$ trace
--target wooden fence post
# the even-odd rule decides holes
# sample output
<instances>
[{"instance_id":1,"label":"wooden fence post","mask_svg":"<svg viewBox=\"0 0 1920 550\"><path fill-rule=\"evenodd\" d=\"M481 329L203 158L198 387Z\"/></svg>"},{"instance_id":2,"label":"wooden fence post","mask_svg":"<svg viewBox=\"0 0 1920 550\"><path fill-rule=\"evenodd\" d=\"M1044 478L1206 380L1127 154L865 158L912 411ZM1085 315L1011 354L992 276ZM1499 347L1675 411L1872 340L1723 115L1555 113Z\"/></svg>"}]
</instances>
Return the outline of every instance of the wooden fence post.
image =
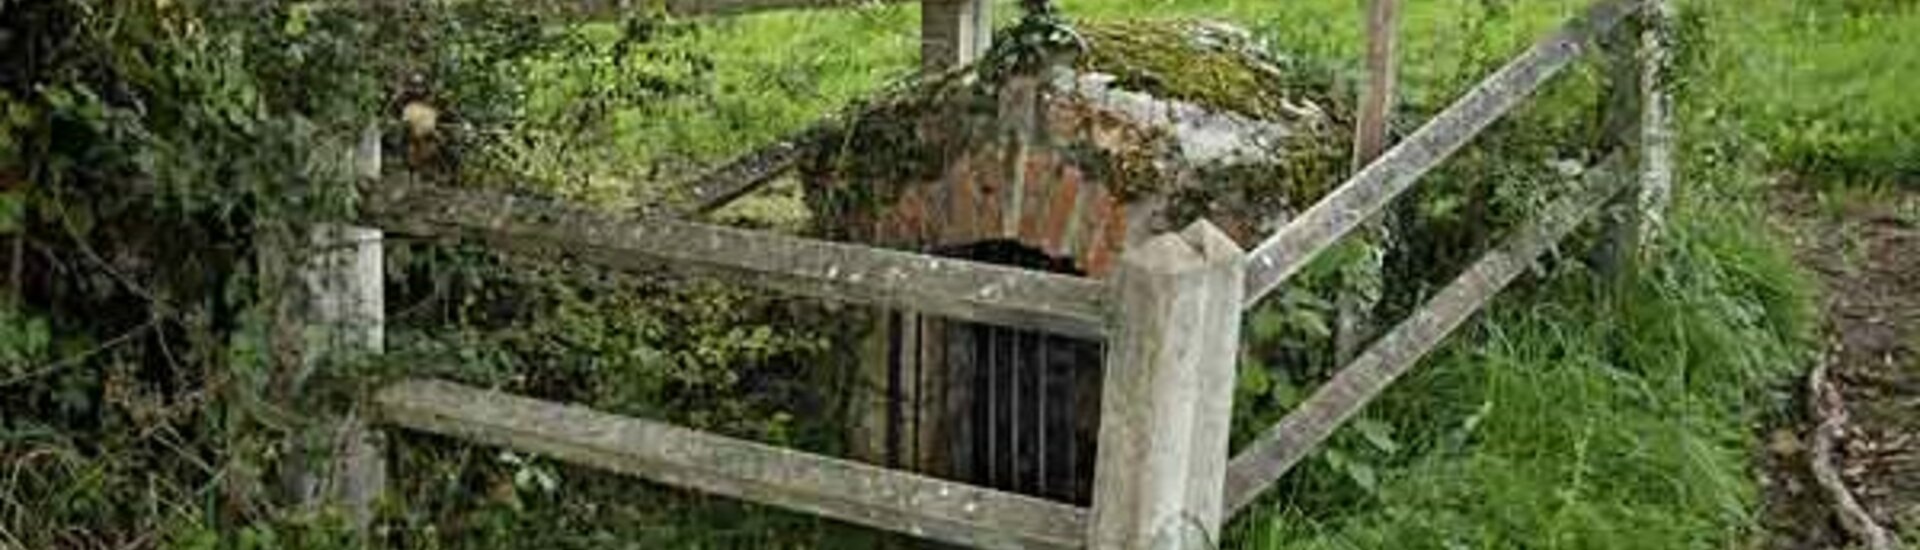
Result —
<instances>
[{"instance_id":1,"label":"wooden fence post","mask_svg":"<svg viewBox=\"0 0 1920 550\"><path fill-rule=\"evenodd\" d=\"M1642 103L1640 131L1641 149L1638 203L1644 225L1642 239L1656 238L1664 223L1665 212L1671 200L1673 180L1673 154L1672 101L1668 88L1670 84L1670 45L1673 15L1671 4L1666 0L1649 0L1642 13L1640 75Z\"/></svg>"},{"instance_id":2,"label":"wooden fence post","mask_svg":"<svg viewBox=\"0 0 1920 550\"><path fill-rule=\"evenodd\" d=\"M1354 133L1354 145L1351 168L1356 173L1381 155L1388 144L1389 120L1396 93L1397 68L1396 63L1397 35L1400 8L1398 0L1368 0L1366 23L1366 82L1360 98ZM1375 327L1367 319L1367 309L1377 309L1378 302L1398 293L1411 293L1411 288L1388 288L1392 286L1415 286L1414 281L1394 280L1388 276L1389 270L1384 259L1370 266L1371 276L1380 279L1381 286L1371 300L1350 283L1345 285L1336 298L1336 312L1334 338L1335 364L1345 364L1357 355L1358 351L1372 336ZM1386 246L1391 242L1393 229L1383 217L1368 222L1363 229L1379 245ZM1407 209L1393 209L1389 216L1404 216ZM1412 225L1403 219L1397 226L1406 227Z\"/></svg>"},{"instance_id":3,"label":"wooden fence post","mask_svg":"<svg viewBox=\"0 0 1920 550\"><path fill-rule=\"evenodd\" d=\"M383 232L374 229L322 222L310 228L308 245L311 254L301 266L300 279L304 285L303 370L309 373L352 358L384 351ZM377 503L384 493L387 478L383 436L371 424L370 413L357 402L341 416L321 419L313 436L322 447L316 455L308 457L310 469L297 489L304 506L329 508L343 513L354 529L364 537L369 535ZM363 181L377 181L382 163L378 128L370 127L357 147L354 160L356 176Z\"/></svg>"},{"instance_id":4,"label":"wooden fence post","mask_svg":"<svg viewBox=\"0 0 1920 550\"><path fill-rule=\"evenodd\" d=\"M923 74L931 75L974 62L990 48L992 28L990 0L922 0L922 40L921 49Z\"/></svg>"},{"instance_id":5,"label":"wooden fence post","mask_svg":"<svg viewBox=\"0 0 1920 550\"><path fill-rule=\"evenodd\" d=\"M1657 234L1664 219L1664 211L1671 197L1672 171L1670 99L1666 91L1667 40L1669 9L1665 0L1645 0L1637 16L1602 39L1610 82L1603 108L1601 147L1625 153L1630 162L1619 176L1632 180L1630 188L1609 208L1603 238L1593 262L1602 273L1616 282L1627 279L1635 270L1648 244Z\"/></svg>"},{"instance_id":6,"label":"wooden fence post","mask_svg":"<svg viewBox=\"0 0 1920 550\"><path fill-rule=\"evenodd\" d=\"M1228 447L1228 435L1246 257L1236 244L1211 224L1200 220L1179 235L1163 234L1123 255L1113 277L1121 325L1108 345L1088 545L1099 550L1178 549L1213 547L1223 518L1222 496Z\"/></svg>"}]
</instances>

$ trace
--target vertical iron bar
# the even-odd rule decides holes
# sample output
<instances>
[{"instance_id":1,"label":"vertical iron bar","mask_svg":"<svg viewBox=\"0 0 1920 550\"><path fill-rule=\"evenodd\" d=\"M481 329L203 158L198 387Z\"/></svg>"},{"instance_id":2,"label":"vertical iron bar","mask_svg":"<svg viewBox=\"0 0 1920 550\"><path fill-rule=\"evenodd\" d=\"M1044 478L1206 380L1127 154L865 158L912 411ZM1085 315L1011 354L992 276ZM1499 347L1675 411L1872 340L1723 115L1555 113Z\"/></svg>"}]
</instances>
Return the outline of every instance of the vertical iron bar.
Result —
<instances>
[{"instance_id":1,"label":"vertical iron bar","mask_svg":"<svg viewBox=\"0 0 1920 550\"><path fill-rule=\"evenodd\" d=\"M888 337L889 343L887 385L886 453L885 459L888 466L896 466L900 464L900 442L902 415L900 403L903 362L901 356L903 352L902 317L898 311L888 311Z\"/></svg>"},{"instance_id":2,"label":"vertical iron bar","mask_svg":"<svg viewBox=\"0 0 1920 550\"><path fill-rule=\"evenodd\" d=\"M1051 392L1048 386L1048 372L1052 366L1049 362L1049 345L1053 337L1041 334L1038 338L1037 384L1038 394L1038 422L1036 423L1038 431L1037 476L1036 491L1040 494L1049 495L1049 475L1047 456L1053 448L1052 442L1048 440L1048 429L1050 405L1049 400Z\"/></svg>"}]
</instances>

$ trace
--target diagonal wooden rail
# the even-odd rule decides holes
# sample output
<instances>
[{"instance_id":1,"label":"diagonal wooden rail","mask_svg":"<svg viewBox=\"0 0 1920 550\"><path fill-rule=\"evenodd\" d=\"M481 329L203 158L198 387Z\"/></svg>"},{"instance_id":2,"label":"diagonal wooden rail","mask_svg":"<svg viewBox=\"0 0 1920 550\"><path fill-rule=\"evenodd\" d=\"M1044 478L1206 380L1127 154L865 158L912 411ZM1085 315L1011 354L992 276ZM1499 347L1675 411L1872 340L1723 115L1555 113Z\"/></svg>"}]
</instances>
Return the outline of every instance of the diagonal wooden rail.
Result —
<instances>
[{"instance_id":1,"label":"diagonal wooden rail","mask_svg":"<svg viewBox=\"0 0 1920 550\"><path fill-rule=\"evenodd\" d=\"M1592 49L1593 39L1610 30L1643 5L1644 0L1602 0L1493 74L1409 136L1256 247L1247 279L1246 306L1250 308L1336 242L1378 212L1420 178L1530 96L1537 89L1582 54Z\"/></svg>"},{"instance_id":2,"label":"diagonal wooden rail","mask_svg":"<svg viewBox=\"0 0 1920 550\"><path fill-rule=\"evenodd\" d=\"M1549 204L1544 210L1423 304L1414 314L1376 342L1319 388L1307 399L1232 458L1228 467L1225 497L1230 515L1244 508L1396 380L1516 278L1540 256L1622 190L1622 160L1616 157L1587 173L1572 192Z\"/></svg>"}]
</instances>

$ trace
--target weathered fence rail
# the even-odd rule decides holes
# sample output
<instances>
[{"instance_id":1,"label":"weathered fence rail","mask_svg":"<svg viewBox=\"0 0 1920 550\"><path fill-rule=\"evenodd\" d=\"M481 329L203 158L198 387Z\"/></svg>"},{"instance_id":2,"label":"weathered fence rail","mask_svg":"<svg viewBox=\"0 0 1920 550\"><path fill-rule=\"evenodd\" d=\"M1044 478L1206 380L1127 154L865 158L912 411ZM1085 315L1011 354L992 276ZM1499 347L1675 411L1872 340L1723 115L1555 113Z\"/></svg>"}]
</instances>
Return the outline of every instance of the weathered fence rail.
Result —
<instances>
[{"instance_id":1,"label":"weathered fence rail","mask_svg":"<svg viewBox=\"0 0 1920 550\"><path fill-rule=\"evenodd\" d=\"M1256 497L1415 364L1524 271L1547 250L1624 189L1621 158L1617 157L1589 170L1571 193L1549 204L1544 210L1451 282L1392 331L1387 333L1230 461L1225 489L1228 508L1235 513L1253 502Z\"/></svg>"},{"instance_id":2,"label":"weathered fence rail","mask_svg":"<svg viewBox=\"0 0 1920 550\"><path fill-rule=\"evenodd\" d=\"M716 435L662 423L594 411L587 408L537 400L444 382L415 380L383 388L374 399L385 419L399 426L524 450L675 486L803 511L852 523L908 533L940 541L986 548L1080 548L1088 519L1085 509L1027 496L978 487Z\"/></svg>"},{"instance_id":3,"label":"weathered fence rail","mask_svg":"<svg viewBox=\"0 0 1920 550\"><path fill-rule=\"evenodd\" d=\"M1604 0L1503 67L1399 143L1252 250L1252 265L1247 280L1246 302L1249 307L1285 281L1415 183L1421 177L1514 108L1576 58L1592 49L1592 40L1616 26L1647 0Z\"/></svg>"},{"instance_id":4,"label":"weathered fence rail","mask_svg":"<svg viewBox=\"0 0 1920 550\"><path fill-rule=\"evenodd\" d=\"M1542 254L1615 197L1632 195L1631 205L1657 207L1664 199L1671 168L1664 97L1659 95L1660 41L1646 33L1629 61L1641 69L1611 85L1642 99L1611 156L1342 369L1304 403L1231 459L1227 445L1240 314L1400 194L1638 11L1649 18L1638 32L1656 33L1659 0L1602 0L1512 61L1253 250L1245 253L1203 219L1177 234L1160 235L1123 252L1110 283L988 264L673 220L620 215L485 192L419 186L391 178L372 191L367 202L368 221L389 232L444 238L474 238L506 250L535 254L568 254L615 269L649 271L665 268L725 274L732 280L788 293L1105 340L1107 345L1092 505L1086 508L553 403L436 381L407 381L382 389L373 400L382 421L397 426L520 449L674 485L952 543L991 548L1186 548L1216 540L1221 527L1488 302ZM985 47L987 4L984 0L923 0L926 66L932 71L968 63ZM645 9L683 15L723 15L770 9L853 5L839 0L649 0L541 3L590 14ZM751 189L789 161L793 152L777 146L703 181L699 210L715 208ZM1391 0L1378 0L1372 43L1391 49ZM1369 95L1372 125L1378 126L1391 92L1377 89ZM1384 134L1368 131L1355 146L1357 159L1377 150ZM1374 86L1391 86L1391 75L1375 66ZM341 499L349 506L368 506L362 494ZM366 288L335 288L342 295L366 294ZM357 276L358 285L378 284L379 277ZM1641 223L1652 214L1608 223Z\"/></svg>"},{"instance_id":5,"label":"weathered fence rail","mask_svg":"<svg viewBox=\"0 0 1920 550\"><path fill-rule=\"evenodd\" d=\"M801 295L922 311L967 320L1098 339L1107 331L1106 285L1094 280L991 264L676 220L638 217L490 192L415 185L391 179L370 197L365 207L372 223L390 231L423 236L474 238L503 249L536 254L564 253L617 269L646 272L668 269L724 274L734 281Z\"/></svg>"}]
</instances>

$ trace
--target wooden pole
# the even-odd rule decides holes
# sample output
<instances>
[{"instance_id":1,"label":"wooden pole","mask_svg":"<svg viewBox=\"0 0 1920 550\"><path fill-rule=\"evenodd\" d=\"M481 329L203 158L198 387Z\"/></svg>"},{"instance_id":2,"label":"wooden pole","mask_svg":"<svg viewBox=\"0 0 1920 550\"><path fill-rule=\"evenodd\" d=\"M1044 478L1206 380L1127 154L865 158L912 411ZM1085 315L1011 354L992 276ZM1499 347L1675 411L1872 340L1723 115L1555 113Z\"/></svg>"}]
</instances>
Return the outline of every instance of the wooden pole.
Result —
<instances>
[{"instance_id":1,"label":"wooden pole","mask_svg":"<svg viewBox=\"0 0 1920 550\"><path fill-rule=\"evenodd\" d=\"M1212 546L1222 519L1222 496L1235 359L1237 355L1240 295L1243 284L1245 254L1218 230L1202 220L1181 235L1163 234L1125 253L1115 273L1116 304L1124 324L1108 347L1088 544L1092 548L1123 550Z\"/></svg>"},{"instance_id":2,"label":"wooden pole","mask_svg":"<svg viewBox=\"0 0 1920 550\"><path fill-rule=\"evenodd\" d=\"M1400 7L1398 0L1369 0L1366 24L1367 29L1366 86L1362 93L1355 132L1353 166L1357 168L1369 164L1384 152L1387 142L1389 114L1396 95L1397 70L1396 66L1397 34Z\"/></svg>"},{"instance_id":3,"label":"wooden pole","mask_svg":"<svg viewBox=\"0 0 1920 550\"><path fill-rule=\"evenodd\" d=\"M1641 92L1642 98L1640 185L1638 201L1644 224L1642 235L1645 239L1656 238L1664 224L1665 212L1671 200L1673 180L1673 152L1672 103L1668 88L1670 84L1670 45L1673 15L1671 4L1666 0L1648 0L1649 4L1641 14L1645 23L1641 33Z\"/></svg>"},{"instance_id":4,"label":"wooden pole","mask_svg":"<svg viewBox=\"0 0 1920 550\"><path fill-rule=\"evenodd\" d=\"M1398 0L1369 0L1366 21L1367 54L1366 59L1367 79L1360 100L1355 130L1352 166L1357 170L1378 158L1384 151L1388 140L1390 112L1396 95L1396 51L1398 22L1400 9ZM1366 321L1366 310L1370 309L1367 298L1350 284L1337 296L1334 341L1336 363L1344 363L1352 359L1362 343L1370 337L1371 329ZM1376 219L1367 223L1363 231L1371 234L1376 242L1385 243L1390 240L1389 228L1382 220ZM1375 264L1372 268L1374 277L1384 277L1385 266ZM1397 282L1382 280L1383 285ZM1413 284L1409 281L1396 284Z\"/></svg>"},{"instance_id":5,"label":"wooden pole","mask_svg":"<svg viewBox=\"0 0 1920 550\"><path fill-rule=\"evenodd\" d=\"M1601 243L1594 253L1593 265L1615 284L1629 280L1662 224L1672 185L1670 99L1666 91L1667 37L1669 12L1665 0L1646 0L1638 16L1603 40L1609 78L1607 94L1603 103L1601 148L1624 152L1633 162L1626 170L1632 175L1633 190L1611 205Z\"/></svg>"},{"instance_id":6,"label":"wooden pole","mask_svg":"<svg viewBox=\"0 0 1920 550\"><path fill-rule=\"evenodd\" d=\"M933 75L977 61L990 47L992 30L990 0L922 0L922 69L924 74Z\"/></svg>"},{"instance_id":7,"label":"wooden pole","mask_svg":"<svg viewBox=\"0 0 1920 550\"><path fill-rule=\"evenodd\" d=\"M325 223L309 228L308 243L310 254L301 268L300 279L304 285L302 372L302 380L318 369L337 366L356 357L381 353L384 347L383 233L377 229ZM342 513L360 535L369 536L378 500L383 496L387 477L383 436L371 427L367 415L356 403L338 416L322 418L307 441L321 449L308 449L301 455L311 469L296 477L294 488L303 505L312 508L325 508ZM367 129L354 156L356 174L362 181L376 181L381 169L380 135L376 127Z\"/></svg>"}]
</instances>

